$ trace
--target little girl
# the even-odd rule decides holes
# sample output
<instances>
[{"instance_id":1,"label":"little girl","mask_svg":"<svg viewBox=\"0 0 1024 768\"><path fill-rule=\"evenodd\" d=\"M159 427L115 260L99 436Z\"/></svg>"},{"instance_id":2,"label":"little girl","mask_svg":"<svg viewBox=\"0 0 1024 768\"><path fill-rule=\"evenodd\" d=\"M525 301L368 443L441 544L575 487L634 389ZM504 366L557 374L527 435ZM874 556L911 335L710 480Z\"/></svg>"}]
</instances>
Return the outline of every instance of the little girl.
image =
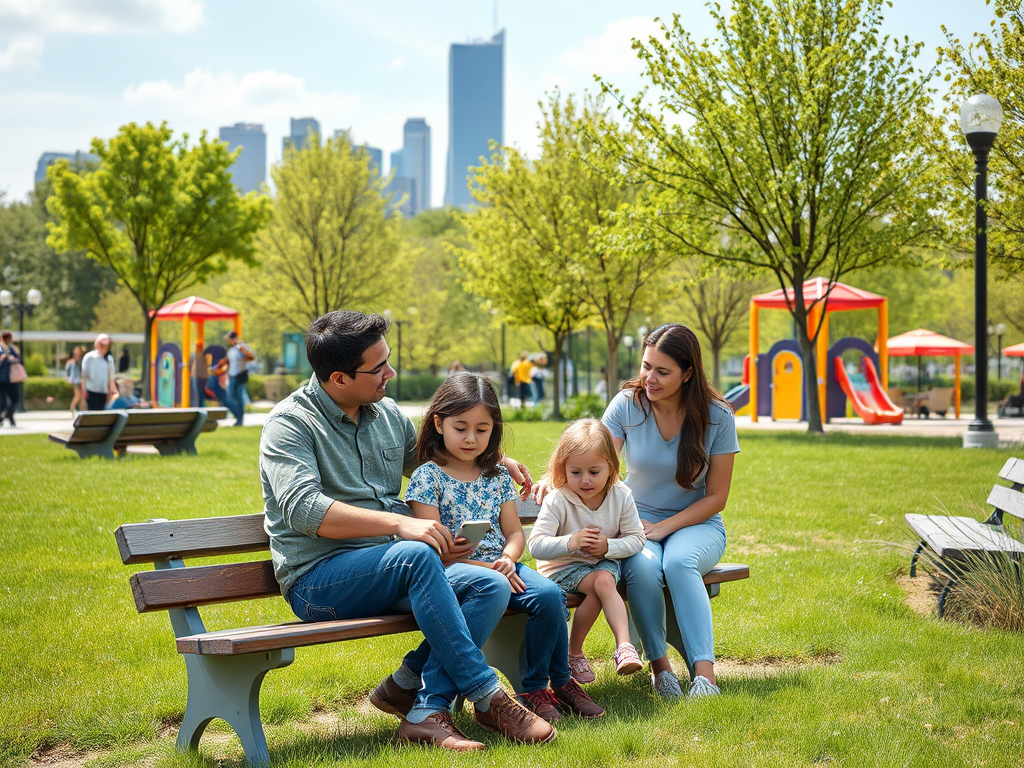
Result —
<instances>
[{"instance_id":1,"label":"little girl","mask_svg":"<svg viewBox=\"0 0 1024 768\"><path fill-rule=\"evenodd\" d=\"M560 719L559 707L587 718L599 718L605 713L572 678L567 659L568 646L567 615L564 594L555 584L519 562L526 543L516 504L517 490L506 469L498 463L501 459L502 425L500 406L492 385L481 375L456 371L438 388L421 422L417 451L422 465L412 474L405 498L417 517L438 520L455 535L466 520L489 520L491 529L465 562L496 570L508 578L512 591L508 607L528 614L525 633L526 662L522 683L525 692L517 696L520 702L549 723Z\"/></svg>"},{"instance_id":2,"label":"little girl","mask_svg":"<svg viewBox=\"0 0 1024 768\"><path fill-rule=\"evenodd\" d=\"M583 642L603 608L617 645L614 657L617 674L631 674L643 668L637 650L629 641L627 609L616 587L620 574L620 560L639 553L647 540L630 489L619 480L619 461L610 430L597 419L582 419L569 425L563 433L550 462L548 476L554 490L546 496L529 540L530 553L536 558L539 571L560 586L566 593L581 593L586 597L575 612L569 642L569 662L573 677L580 683L593 682L594 674L583 652Z\"/></svg>"}]
</instances>

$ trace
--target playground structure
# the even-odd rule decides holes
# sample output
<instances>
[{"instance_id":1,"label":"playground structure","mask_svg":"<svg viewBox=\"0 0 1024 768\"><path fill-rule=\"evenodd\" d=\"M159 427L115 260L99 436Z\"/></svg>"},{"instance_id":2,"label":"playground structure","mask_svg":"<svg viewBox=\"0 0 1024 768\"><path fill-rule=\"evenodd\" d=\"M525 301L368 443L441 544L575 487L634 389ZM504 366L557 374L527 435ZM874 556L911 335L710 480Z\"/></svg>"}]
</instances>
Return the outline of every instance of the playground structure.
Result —
<instances>
[{"instance_id":1,"label":"playground structure","mask_svg":"<svg viewBox=\"0 0 1024 768\"><path fill-rule=\"evenodd\" d=\"M155 313L151 337L150 361L152 366L150 384L150 395L153 402L162 406L176 406L189 407L191 403L191 386L190 363L195 343L205 344L205 322L210 321L232 321L234 331L241 336L241 317L239 311L196 296L192 296L165 306ZM159 344L158 322L173 320L182 322L182 349L171 343ZM197 324L196 338L193 343L191 332L193 321Z\"/></svg>"},{"instance_id":2,"label":"playground structure","mask_svg":"<svg viewBox=\"0 0 1024 768\"><path fill-rule=\"evenodd\" d=\"M918 356L918 392L921 388L921 356L952 356L955 360L954 406L956 419L960 417L961 409L961 355L974 355L974 349L972 345L956 340L926 329L915 329L889 340L890 356Z\"/></svg>"},{"instance_id":3,"label":"playground structure","mask_svg":"<svg viewBox=\"0 0 1024 768\"><path fill-rule=\"evenodd\" d=\"M905 412L892 403L886 392L888 383L888 302L884 297L840 283L830 283L822 277L803 282L804 304L809 310L809 327L820 327L816 345L816 358L819 406L823 424L831 418L846 416L847 401L866 423L901 423ZM748 413L754 423L760 415L778 419L806 420L807 415L802 354L798 343L793 340L778 341L764 354L760 353L758 322L760 309L790 309L794 300L794 290L779 290L752 297L750 304L750 353L744 361L744 383L727 393L727 398L737 413ZM875 345L854 337L841 338L829 347L829 315L833 312L877 308L878 316L878 337ZM842 355L850 351L861 352L860 374L852 378L847 374Z\"/></svg>"}]
</instances>

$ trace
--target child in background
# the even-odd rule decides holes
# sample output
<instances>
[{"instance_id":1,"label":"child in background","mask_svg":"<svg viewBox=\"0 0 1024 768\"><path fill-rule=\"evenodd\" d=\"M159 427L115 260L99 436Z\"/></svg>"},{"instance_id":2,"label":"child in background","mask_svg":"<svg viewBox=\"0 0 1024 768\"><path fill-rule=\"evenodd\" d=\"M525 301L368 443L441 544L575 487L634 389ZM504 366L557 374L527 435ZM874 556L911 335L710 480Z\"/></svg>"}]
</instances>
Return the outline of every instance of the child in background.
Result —
<instances>
[{"instance_id":1,"label":"child in background","mask_svg":"<svg viewBox=\"0 0 1024 768\"><path fill-rule=\"evenodd\" d=\"M438 520L455 536L466 520L489 520L491 527L480 544L464 562L496 570L508 578L512 591L508 607L528 614L525 633L526 661L522 683L525 692L517 696L520 703L550 723L559 720L559 707L587 718L599 718L605 713L572 678L568 662L567 613L564 594L557 586L518 561L526 545L516 503L517 491L506 469L501 465L502 417L498 399L491 384L481 375L454 371L438 388L421 422L417 453L423 464L413 473L405 497L417 517ZM476 719L483 728L489 727L479 712Z\"/></svg>"},{"instance_id":2,"label":"child in background","mask_svg":"<svg viewBox=\"0 0 1024 768\"><path fill-rule=\"evenodd\" d=\"M627 609L616 587L620 574L620 559L640 553L646 541L641 521L629 488L619 480L619 461L610 430L597 419L582 419L569 425L563 433L550 462L548 476L554 490L546 496L529 540L530 553L536 558L539 571L560 586L565 592L585 594L584 602L576 609L569 640L569 661L573 677L580 683L593 682L594 673L583 652L583 642L603 609L617 644L614 658L617 674L631 674L643 668L637 650L629 641Z\"/></svg>"}]
</instances>

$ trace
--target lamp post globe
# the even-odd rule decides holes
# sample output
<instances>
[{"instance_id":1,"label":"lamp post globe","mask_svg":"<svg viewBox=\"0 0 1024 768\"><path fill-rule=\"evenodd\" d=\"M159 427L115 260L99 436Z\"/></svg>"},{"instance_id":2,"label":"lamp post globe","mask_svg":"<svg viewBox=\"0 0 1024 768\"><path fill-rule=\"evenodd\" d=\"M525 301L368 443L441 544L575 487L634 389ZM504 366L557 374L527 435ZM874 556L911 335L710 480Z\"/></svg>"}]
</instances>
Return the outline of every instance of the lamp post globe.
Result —
<instances>
[{"instance_id":1,"label":"lamp post globe","mask_svg":"<svg viewBox=\"0 0 1024 768\"><path fill-rule=\"evenodd\" d=\"M10 307L13 303L13 294L8 290L0 290L0 306L6 307Z\"/></svg>"},{"instance_id":2,"label":"lamp post globe","mask_svg":"<svg viewBox=\"0 0 1024 768\"><path fill-rule=\"evenodd\" d=\"M30 289L25 296L28 304L33 307L38 307L42 300L42 295L40 291L36 289Z\"/></svg>"},{"instance_id":3,"label":"lamp post globe","mask_svg":"<svg viewBox=\"0 0 1024 768\"><path fill-rule=\"evenodd\" d=\"M988 358L987 268L987 183L988 157L1002 123L1003 111L998 101L990 95L978 94L967 99L961 107L960 127L975 157L975 378L976 414L963 437L964 447L997 447L998 439L991 421L987 418Z\"/></svg>"}]
</instances>

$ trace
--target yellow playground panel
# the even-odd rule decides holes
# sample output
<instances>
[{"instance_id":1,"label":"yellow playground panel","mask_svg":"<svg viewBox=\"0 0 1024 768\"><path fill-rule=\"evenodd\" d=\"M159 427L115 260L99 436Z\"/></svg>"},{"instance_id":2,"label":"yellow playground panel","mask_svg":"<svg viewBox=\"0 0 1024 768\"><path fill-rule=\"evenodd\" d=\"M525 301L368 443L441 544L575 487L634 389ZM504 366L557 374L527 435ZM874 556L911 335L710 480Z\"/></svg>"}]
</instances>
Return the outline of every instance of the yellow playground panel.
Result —
<instances>
[{"instance_id":1,"label":"yellow playground panel","mask_svg":"<svg viewBox=\"0 0 1024 768\"><path fill-rule=\"evenodd\" d=\"M803 366L800 357L792 351L785 350L777 353L772 361L772 420L787 419L800 420L802 416L803 384Z\"/></svg>"}]
</instances>

